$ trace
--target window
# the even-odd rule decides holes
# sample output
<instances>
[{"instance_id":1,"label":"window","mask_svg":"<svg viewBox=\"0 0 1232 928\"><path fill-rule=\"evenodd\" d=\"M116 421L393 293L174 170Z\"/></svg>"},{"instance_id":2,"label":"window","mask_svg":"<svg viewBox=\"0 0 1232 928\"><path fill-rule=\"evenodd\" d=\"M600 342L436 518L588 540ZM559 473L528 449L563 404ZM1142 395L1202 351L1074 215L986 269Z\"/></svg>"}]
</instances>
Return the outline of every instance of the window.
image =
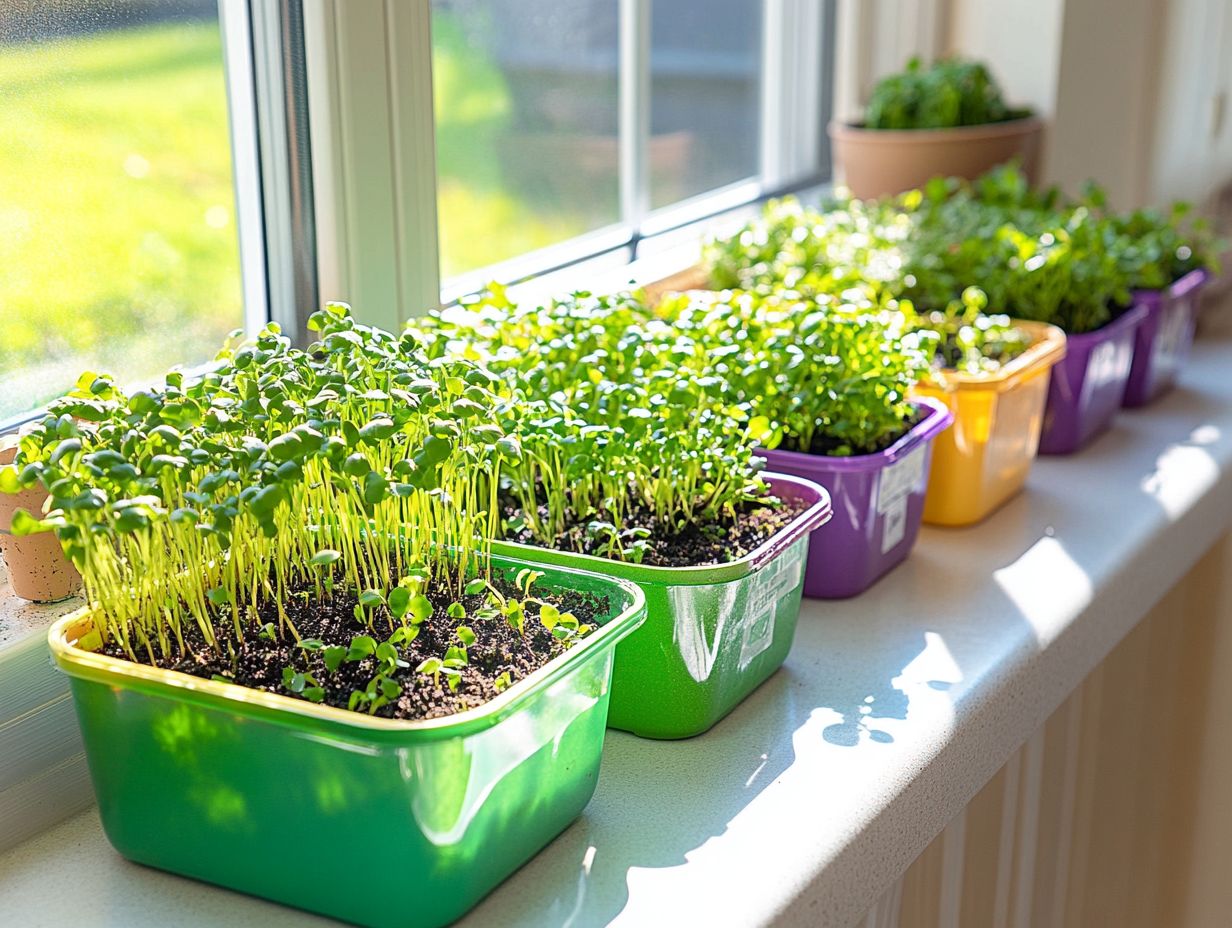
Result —
<instances>
[{"instance_id":1,"label":"window","mask_svg":"<svg viewBox=\"0 0 1232 928\"><path fill-rule=\"evenodd\" d=\"M441 273L446 279L619 222L620 216L619 161L618 4L613 0L433 0L431 21Z\"/></svg>"},{"instance_id":2,"label":"window","mask_svg":"<svg viewBox=\"0 0 1232 928\"><path fill-rule=\"evenodd\" d=\"M0 1L0 197L0 422L62 393L82 370L108 371L127 382L151 377L173 363L194 364L210 359L228 332L245 324L222 38L216 0L140 0L103 4L80 0Z\"/></svg>"},{"instance_id":3,"label":"window","mask_svg":"<svg viewBox=\"0 0 1232 928\"><path fill-rule=\"evenodd\" d=\"M446 298L479 288L490 276L509 281L618 248L633 256L642 238L794 184L818 181L824 168L825 43L831 42L830 4L799 0L431 0L431 35L439 263ZM783 75L812 84L810 92L784 87Z\"/></svg>"}]
</instances>

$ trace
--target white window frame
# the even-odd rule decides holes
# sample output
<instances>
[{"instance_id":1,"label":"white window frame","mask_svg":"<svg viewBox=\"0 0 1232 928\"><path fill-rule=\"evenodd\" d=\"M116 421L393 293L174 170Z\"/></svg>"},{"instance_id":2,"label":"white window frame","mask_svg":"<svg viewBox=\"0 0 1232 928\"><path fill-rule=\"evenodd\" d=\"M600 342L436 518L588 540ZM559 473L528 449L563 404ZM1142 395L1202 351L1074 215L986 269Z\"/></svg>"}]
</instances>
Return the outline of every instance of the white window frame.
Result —
<instances>
[{"instance_id":1,"label":"white window frame","mask_svg":"<svg viewBox=\"0 0 1232 928\"><path fill-rule=\"evenodd\" d=\"M834 32L833 0L764 0L761 138L759 175L655 211L648 208L650 0L620 0L620 222L448 281L443 295L439 268L429 0L377 0L361 4L339 0L303 0L316 222L318 273L321 298L349 301L362 321L396 330L407 319L495 280L511 283L566 268L625 264L645 253L638 245L697 221L790 189L814 184L829 175L823 145Z\"/></svg>"}]
</instances>

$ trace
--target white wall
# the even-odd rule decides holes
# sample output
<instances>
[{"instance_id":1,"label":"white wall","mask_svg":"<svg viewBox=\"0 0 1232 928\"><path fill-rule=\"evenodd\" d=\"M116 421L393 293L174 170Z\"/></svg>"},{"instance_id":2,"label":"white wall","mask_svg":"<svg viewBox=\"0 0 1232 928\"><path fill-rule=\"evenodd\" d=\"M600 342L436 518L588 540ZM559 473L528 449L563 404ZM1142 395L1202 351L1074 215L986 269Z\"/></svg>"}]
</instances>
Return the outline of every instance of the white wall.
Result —
<instances>
[{"instance_id":1,"label":"white wall","mask_svg":"<svg viewBox=\"0 0 1232 928\"><path fill-rule=\"evenodd\" d=\"M1031 105L1049 121L1042 168L1046 180L1073 189L1092 176L1107 187L1114 203L1123 207L1182 198L1201 202L1222 185L1232 182L1232 0L840 0L835 112L841 118L855 117L876 78L899 68L912 55L961 54L989 61L1012 102Z\"/></svg>"},{"instance_id":2,"label":"white wall","mask_svg":"<svg viewBox=\"0 0 1232 928\"><path fill-rule=\"evenodd\" d=\"M1099 178L1119 207L1182 198L1201 201L1232 178L1232 112L1228 112L1232 75L1232 4L1227 0L950 0L946 50L990 60L1012 99L1027 100L1051 120L1043 167L1046 179L1072 189L1089 177Z\"/></svg>"}]
</instances>

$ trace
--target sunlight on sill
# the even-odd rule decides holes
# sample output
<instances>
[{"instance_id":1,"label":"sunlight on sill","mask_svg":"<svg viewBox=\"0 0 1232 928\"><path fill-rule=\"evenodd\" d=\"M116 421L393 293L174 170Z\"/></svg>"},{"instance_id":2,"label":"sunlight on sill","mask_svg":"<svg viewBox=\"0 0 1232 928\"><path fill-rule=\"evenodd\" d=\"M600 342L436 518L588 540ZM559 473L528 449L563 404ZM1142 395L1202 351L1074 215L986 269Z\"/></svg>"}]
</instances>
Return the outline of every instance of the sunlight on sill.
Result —
<instances>
[{"instance_id":1,"label":"sunlight on sill","mask_svg":"<svg viewBox=\"0 0 1232 928\"><path fill-rule=\"evenodd\" d=\"M929 631L924 633L925 646L923 650L905 666L900 674L891 681L905 692L921 687L944 692L964 680L963 673L941 634Z\"/></svg>"},{"instance_id":2,"label":"sunlight on sill","mask_svg":"<svg viewBox=\"0 0 1232 928\"><path fill-rule=\"evenodd\" d=\"M1093 584L1084 570L1073 558L1058 539L1049 535L1039 539L1014 563L993 572L994 580L1033 630L1038 646L1049 644L1093 598Z\"/></svg>"},{"instance_id":3,"label":"sunlight on sill","mask_svg":"<svg viewBox=\"0 0 1232 928\"><path fill-rule=\"evenodd\" d=\"M1220 439L1221 433L1218 427L1208 424L1194 429L1186 443L1170 446L1157 459L1155 470L1141 481L1141 488L1157 502L1171 521L1175 521L1197 503L1219 480L1220 472L1219 465L1204 446L1212 445Z\"/></svg>"}]
</instances>

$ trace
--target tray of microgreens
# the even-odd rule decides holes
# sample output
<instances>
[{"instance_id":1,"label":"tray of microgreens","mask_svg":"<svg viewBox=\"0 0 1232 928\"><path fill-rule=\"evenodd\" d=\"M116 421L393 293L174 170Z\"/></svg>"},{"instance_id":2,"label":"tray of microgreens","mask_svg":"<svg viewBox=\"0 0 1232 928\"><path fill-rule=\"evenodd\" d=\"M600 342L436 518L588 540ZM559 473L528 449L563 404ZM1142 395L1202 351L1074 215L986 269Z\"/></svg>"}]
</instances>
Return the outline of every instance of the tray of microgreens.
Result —
<instances>
[{"instance_id":1,"label":"tray of microgreens","mask_svg":"<svg viewBox=\"0 0 1232 928\"><path fill-rule=\"evenodd\" d=\"M519 461L507 469L501 483L505 541L494 549L547 563L573 565L634 580L648 596L648 622L618 648L611 724L653 737L685 737L709 728L780 665L790 647L798 612L808 534L830 515L827 495L810 482L764 472L748 409L732 402L706 345L673 329L637 294L598 296L582 293L544 303L515 303L498 287L484 297L413 323L409 331L435 357L474 357L505 378L516 395L501 426L519 443Z\"/></svg>"},{"instance_id":2,"label":"tray of microgreens","mask_svg":"<svg viewBox=\"0 0 1232 928\"><path fill-rule=\"evenodd\" d=\"M23 515L17 532L53 527L83 577L87 608L53 626L49 638L55 660L69 674L106 829L120 852L136 860L367 925L436 925L454 919L577 816L593 789L606 720L613 649L644 618L644 597L631 583L491 554L502 472L520 459L516 441L501 426L504 380L467 359L428 359L408 340L356 324L344 306L335 303L309 319L318 341L301 351L271 326L252 342L227 351L200 377L171 373L161 385L124 394L109 378L87 375L24 436L16 464L0 473L0 489L40 483L51 493L48 512ZM404 913L337 888L372 881L415 889L415 911ZM325 848L396 845L397 855L276 854L287 834L304 834ZM417 813L389 818L394 807Z\"/></svg>"}]
</instances>

